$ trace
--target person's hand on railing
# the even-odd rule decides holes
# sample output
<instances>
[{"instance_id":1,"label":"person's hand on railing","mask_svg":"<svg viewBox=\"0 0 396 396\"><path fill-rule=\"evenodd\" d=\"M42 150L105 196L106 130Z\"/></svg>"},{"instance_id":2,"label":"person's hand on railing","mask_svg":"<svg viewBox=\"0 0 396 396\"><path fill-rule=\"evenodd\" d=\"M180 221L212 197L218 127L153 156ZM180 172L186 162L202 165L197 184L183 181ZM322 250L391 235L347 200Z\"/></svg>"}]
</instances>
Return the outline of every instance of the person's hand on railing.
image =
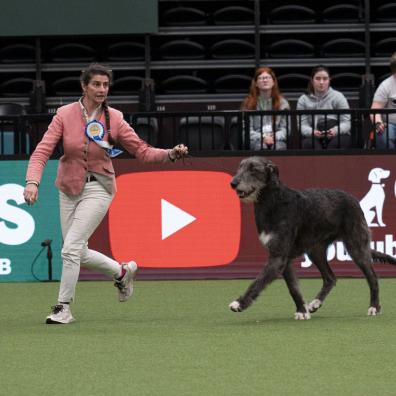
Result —
<instances>
[{"instance_id":1,"label":"person's hand on railing","mask_svg":"<svg viewBox=\"0 0 396 396\"><path fill-rule=\"evenodd\" d=\"M274 143L274 137L272 133L267 133L263 134L263 142L268 146L272 146Z\"/></svg>"},{"instance_id":2,"label":"person's hand on railing","mask_svg":"<svg viewBox=\"0 0 396 396\"><path fill-rule=\"evenodd\" d=\"M382 134L383 133L385 129L385 124L381 121L379 121L375 123L375 129L378 134Z\"/></svg>"},{"instance_id":3,"label":"person's hand on railing","mask_svg":"<svg viewBox=\"0 0 396 396\"><path fill-rule=\"evenodd\" d=\"M314 136L318 138L323 138L325 134L325 132L324 131L314 130Z\"/></svg>"},{"instance_id":4,"label":"person's hand on railing","mask_svg":"<svg viewBox=\"0 0 396 396\"><path fill-rule=\"evenodd\" d=\"M336 130L335 128L330 128L332 129L327 130L327 131L326 135L328 139L333 138L337 135Z\"/></svg>"}]
</instances>

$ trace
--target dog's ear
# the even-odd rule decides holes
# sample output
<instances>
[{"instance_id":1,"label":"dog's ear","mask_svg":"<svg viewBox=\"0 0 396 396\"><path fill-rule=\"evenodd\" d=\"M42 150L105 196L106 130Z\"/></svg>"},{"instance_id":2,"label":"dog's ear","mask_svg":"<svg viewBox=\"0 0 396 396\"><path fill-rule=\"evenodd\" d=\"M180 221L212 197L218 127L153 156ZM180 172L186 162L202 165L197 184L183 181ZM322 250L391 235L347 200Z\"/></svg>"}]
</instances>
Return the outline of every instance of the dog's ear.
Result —
<instances>
[{"instance_id":1,"label":"dog's ear","mask_svg":"<svg viewBox=\"0 0 396 396\"><path fill-rule=\"evenodd\" d=\"M279 177L279 170L277 166L274 163L270 162L272 163L268 163L268 165L267 165L270 169L272 173Z\"/></svg>"},{"instance_id":2,"label":"dog's ear","mask_svg":"<svg viewBox=\"0 0 396 396\"><path fill-rule=\"evenodd\" d=\"M278 168L274 163L270 162L269 162L265 165L267 177L267 182L271 182L277 184L279 183L279 172Z\"/></svg>"},{"instance_id":3,"label":"dog's ear","mask_svg":"<svg viewBox=\"0 0 396 396\"><path fill-rule=\"evenodd\" d=\"M368 176L368 180L371 182L378 182L378 177L379 169L377 168L373 168L370 172Z\"/></svg>"}]
</instances>

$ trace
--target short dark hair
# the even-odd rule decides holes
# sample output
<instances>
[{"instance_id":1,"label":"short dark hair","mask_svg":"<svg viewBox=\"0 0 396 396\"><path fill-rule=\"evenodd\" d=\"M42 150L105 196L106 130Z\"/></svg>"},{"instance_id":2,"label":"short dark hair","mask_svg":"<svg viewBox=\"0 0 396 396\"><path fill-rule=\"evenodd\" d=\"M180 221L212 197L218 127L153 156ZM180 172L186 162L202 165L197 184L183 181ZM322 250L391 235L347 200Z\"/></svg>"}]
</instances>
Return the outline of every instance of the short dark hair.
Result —
<instances>
[{"instance_id":1,"label":"short dark hair","mask_svg":"<svg viewBox=\"0 0 396 396\"><path fill-rule=\"evenodd\" d=\"M103 75L108 77L111 85L113 77L112 70L108 67L98 63L91 63L86 69L82 70L80 78L81 83L85 85L87 85L93 77L95 75Z\"/></svg>"}]
</instances>

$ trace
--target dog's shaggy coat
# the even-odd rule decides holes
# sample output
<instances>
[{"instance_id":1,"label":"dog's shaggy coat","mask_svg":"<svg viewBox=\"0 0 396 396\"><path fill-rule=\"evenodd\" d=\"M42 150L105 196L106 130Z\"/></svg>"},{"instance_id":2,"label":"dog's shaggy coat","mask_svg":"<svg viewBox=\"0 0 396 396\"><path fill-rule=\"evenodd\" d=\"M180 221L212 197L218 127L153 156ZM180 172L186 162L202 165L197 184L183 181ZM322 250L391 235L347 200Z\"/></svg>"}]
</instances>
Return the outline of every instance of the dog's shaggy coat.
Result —
<instances>
[{"instance_id":1,"label":"dog's shaggy coat","mask_svg":"<svg viewBox=\"0 0 396 396\"><path fill-rule=\"evenodd\" d=\"M280 182L278 169L274 163L262 157L251 157L241 161L238 171L231 181L231 185L243 202L254 202L255 219L260 241L269 250L269 260L263 270L248 288L246 292L229 306L232 311L239 312L248 308L264 288L279 276L283 276L296 306L295 318L299 320L310 319L310 314L319 309L336 282L336 278L327 261L327 247L336 240L343 241L350 255L366 277L370 290L370 306L367 315L378 315L381 310L377 277L373 269L372 261L377 260L396 265L396 259L388 255L370 249L370 232L359 204L355 198L343 191L331 189L316 189L298 190L289 188ZM310 304L305 303L299 288L295 272L291 261L305 253L319 270L323 279L323 285L316 297Z\"/></svg>"}]
</instances>

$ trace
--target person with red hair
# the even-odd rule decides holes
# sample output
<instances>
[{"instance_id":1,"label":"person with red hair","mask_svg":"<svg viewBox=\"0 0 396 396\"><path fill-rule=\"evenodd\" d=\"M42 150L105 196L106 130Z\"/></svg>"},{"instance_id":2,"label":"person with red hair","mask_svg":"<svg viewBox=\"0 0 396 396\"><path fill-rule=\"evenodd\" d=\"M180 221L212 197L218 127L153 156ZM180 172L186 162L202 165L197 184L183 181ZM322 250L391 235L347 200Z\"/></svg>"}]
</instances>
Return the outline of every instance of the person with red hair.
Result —
<instances>
[{"instance_id":1,"label":"person with red hair","mask_svg":"<svg viewBox=\"0 0 396 396\"><path fill-rule=\"evenodd\" d=\"M284 98L280 91L275 73L270 67L261 67L256 70L254 78L251 83L249 94L244 100L241 106L241 111L250 110L269 111L290 110L289 102ZM286 115L257 115L249 117L250 129L250 148L254 150L269 149L281 150L287 148L287 141L290 127L290 123Z\"/></svg>"}]
</instances>

